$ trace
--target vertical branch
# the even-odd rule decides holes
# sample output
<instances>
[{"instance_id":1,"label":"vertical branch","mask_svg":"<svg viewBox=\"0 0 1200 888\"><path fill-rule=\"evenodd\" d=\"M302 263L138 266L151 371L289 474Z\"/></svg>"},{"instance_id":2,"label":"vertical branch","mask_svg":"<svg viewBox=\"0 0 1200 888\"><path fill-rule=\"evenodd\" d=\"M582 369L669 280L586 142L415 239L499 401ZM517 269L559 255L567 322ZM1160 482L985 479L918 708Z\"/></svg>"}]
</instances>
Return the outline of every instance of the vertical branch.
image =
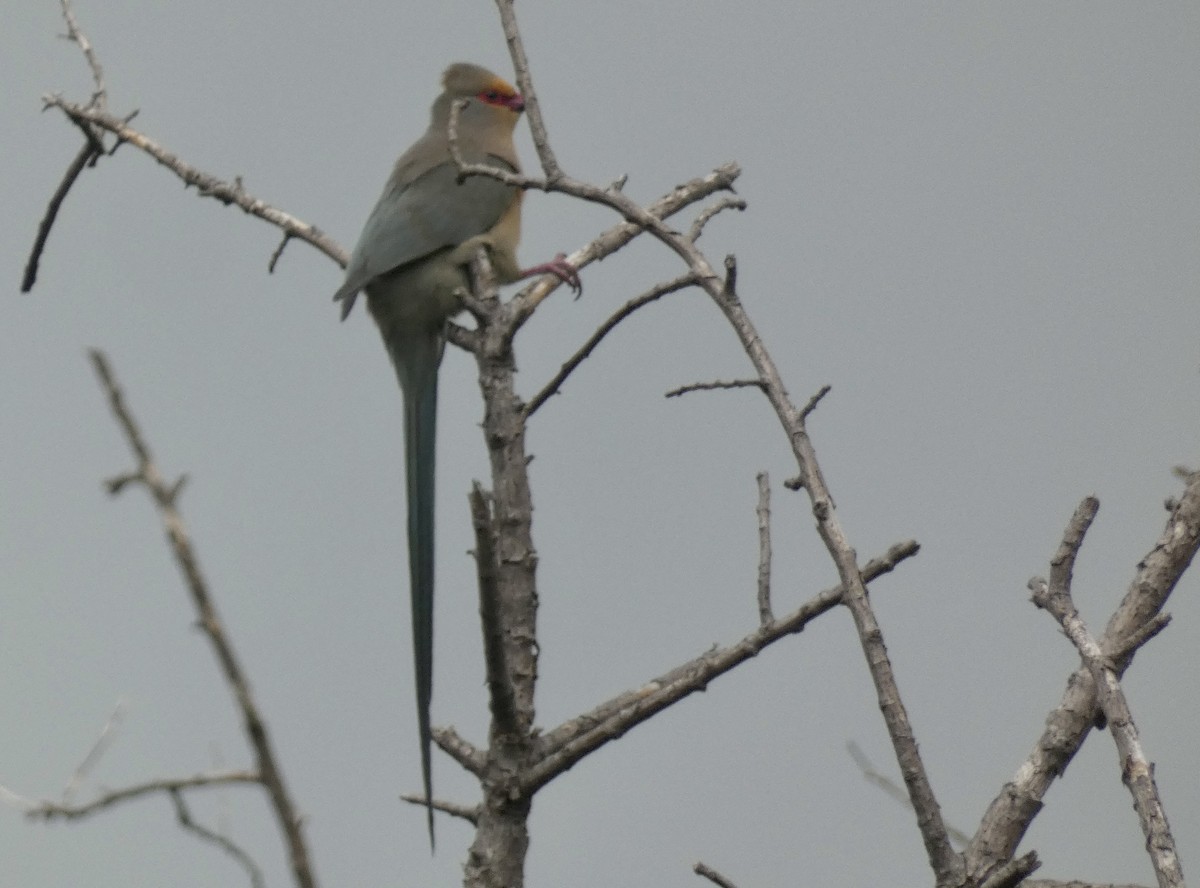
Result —
<instances>
[{"instance_id":1,"label":"vertical branch","mask_svg":"<svg viewBox=\"0 0 1200 888\"><path fill-rule=\"evenodd\" d=\"M536 93L533 88L528 59L525 53L517 25L513 0L495 0L514 67L518 86L526 103L526 110L534 143L544 175L549 183L561 178L562 173L550 144Z\"/></svg>"},{"instance_id":2,"label":"vertical branch","mask_svg":"<svg viewBox=\"0 0 1200 888\"><path fill-rule=\"evenodd\" d=\"M770 492L769 479L766 472L761 472L757 475L758 493L758 504L756 508L759 542L759 556L757 576L757 596L760 624L764 626L774 622L770 596L771 572L771 560L772 556L770 530Z\"/></svg>"},{"instance_id":3,"label":"vertical branch","mask_svg":"<svg viewBox=\"0 0 1200 888\"><path fill-rule=\"evenodd\" d=\"M483 601L495 625L484 627L485 637L498 641L489 655L489 687L492 691L492 717L476 836L465 867L465 885L483 888L522 888L529 840L527 821L532 798L520 790L520 776L529 766L533 752L534 694L537 671L536 622L537 609L536 574L537 557L532 538L532 499L528 478L525 445L524 405L515 393L515 364L512 349L513 311L487 295L479 297L479 329L475 354L485 407L483 430L491 467L492 483L490 515L481 496L473 496L473 513L477 528L481 576L488 582ZM495 284L482 250L471 268L478 289ZM495 651L503 656L498 664Z\"/></svg>"}]
</instances>

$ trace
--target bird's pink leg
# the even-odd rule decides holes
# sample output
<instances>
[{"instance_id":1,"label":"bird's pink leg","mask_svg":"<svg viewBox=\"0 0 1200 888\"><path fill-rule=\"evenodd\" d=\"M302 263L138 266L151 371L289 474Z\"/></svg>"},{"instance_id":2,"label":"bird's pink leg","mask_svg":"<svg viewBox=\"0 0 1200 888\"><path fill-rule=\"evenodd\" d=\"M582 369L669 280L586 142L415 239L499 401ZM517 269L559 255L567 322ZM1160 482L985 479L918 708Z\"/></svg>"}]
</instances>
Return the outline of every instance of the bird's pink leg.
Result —
<instances>
[{"instance_id":1,"label":"bird's pink leg","mask_svg":"<svg viewBox=\"0 0 1200 888\"><path fill-rule=\"evenodd\" d=\"M564 253L560 253L548 262L533 266L520 272L520 280L543 274L553 274L562 282L568 285L577 297L582 294L582 284L575 267L568 262Z\"/></svg>"}]
</instances>

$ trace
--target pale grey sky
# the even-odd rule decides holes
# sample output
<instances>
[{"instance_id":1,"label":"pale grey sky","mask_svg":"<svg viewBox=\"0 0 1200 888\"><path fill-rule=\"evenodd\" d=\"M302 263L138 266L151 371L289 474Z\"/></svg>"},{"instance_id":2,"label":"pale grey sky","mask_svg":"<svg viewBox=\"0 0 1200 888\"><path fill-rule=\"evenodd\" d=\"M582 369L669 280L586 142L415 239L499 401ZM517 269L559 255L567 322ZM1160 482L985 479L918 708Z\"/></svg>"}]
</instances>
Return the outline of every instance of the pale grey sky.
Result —
<instances>
[{"instance_id":1,"label":"pale grey sky","mask_svg":"<svg viewBox=\"0 0 1200 888\"><path fill-rule=\"evenodd\" d=\"M1044 572L1072 509L1088 493L1103 503L1076 570L1076 601L1098 631L1162 527L1175 464L1200 465L1200 9L1188 3L738 4L692 0L577 4L522 0L518 12L552 140L568 171L604 184L628 172L627 192L645 200L733 158L749 210L713 221L701 242L714 259L737 253L742 297L798 399L833 384L810 426L845 526L863 560L910 536L923 552L874 588L876 605L927 765L948 819L967 831L1029 751L1077 658L1050 618L1027 603L1026 579ZM7 12L0 39L1 263L10 285L0 343L4 443L0 451L0 705L4 714L0 782L32 798L57 795L119 697L130 701L122 733L95 773L92 788L249 762L237 720L143 494L107 499L100 482L131 464L84 357L87 346L107 350L165 472L190 474L184 513L307 820L318 873L324 885L457 885L469 829L442 819L437 857L429 857L422 814L395 799L419 786L406 599L399 392L365 312L340 325L330 300L341 274L327 259L295 243L268 277L274 229L192 193L128 146L84 175L60 216L32 296L16 292L33 231L80 138L59 113L38 114L42 92L86 98L91 81L50 0L25 0ZM755 626L755 472L768 469L775 484L776 601L780 611L833 582L834 570L816 541L805 501L778 487L795 470L767 405L747 391L662 399L674 385L746 373L735 339L701 295L665 299L614 334L530 428L542 610L539 723L548 727ZM843 748L854 739L884 771L895 768L849 615L838 611L579 765L536 798L528 876L530 886L701 885L689 868L700 858L746 887L930 883L913 817L863 780ZM78 2L76 11L106 67L111 107L183 157L352 244L395 155L423 130L442 67L459 59L512 71L491 3ZM240 885L232 862L178 831L166 800L148 800L79 824L46 828L0 810L0 886ZM434 719L482 743L486 713L465 491L486 473L472 363L452 350L444 364L439 449L439 588ZM1200 864L1200 583L1193 574L1176 590L1173 625L1139 657L1126 683L1187 869ZM1023 844L1045 860L1041 876L1153 883L1109 737L1093 734ZM675 258L647 241L585 272L585 297L550 299L517 341L523 391L531 394L617 304L681 270ZM229 790L194 799L195 814L227 829L256 854L274 886L287 884L280 842L256 792ZM598 208L530 194L521 257L530 263L579 246L613 220ZM434 762L439 795L473 803L473 784L440 754Z\"/></svg>"}]
</instances>

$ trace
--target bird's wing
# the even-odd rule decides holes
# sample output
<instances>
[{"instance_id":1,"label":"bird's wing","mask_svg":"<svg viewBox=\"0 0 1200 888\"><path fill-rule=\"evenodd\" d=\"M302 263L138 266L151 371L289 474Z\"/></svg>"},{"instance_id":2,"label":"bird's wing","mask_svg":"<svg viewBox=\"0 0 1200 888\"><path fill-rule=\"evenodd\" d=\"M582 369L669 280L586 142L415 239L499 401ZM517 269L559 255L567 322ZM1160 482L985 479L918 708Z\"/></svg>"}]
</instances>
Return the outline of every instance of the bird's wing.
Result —
<instances>
[{"instance_id":1,"label":"bird's wing","mask_svg":"<svg viewBox=\"0 0 1200 888\"><path fill-rule=\"evenodd\" d=\"M443 248L456 246L491 229L517 196L515 189L491 177L479 175L467 177L461 184L457 182L458 169L451 160L432 168L405 185L389 185L377 203L366 223L352 254L345 282L335 295L334 300L347 299L346 314L352 302L351 297L377 277ZM516 172L511 164L493 155L487 155L485 162L507 171Z\"/></svg>"}]
</instances>

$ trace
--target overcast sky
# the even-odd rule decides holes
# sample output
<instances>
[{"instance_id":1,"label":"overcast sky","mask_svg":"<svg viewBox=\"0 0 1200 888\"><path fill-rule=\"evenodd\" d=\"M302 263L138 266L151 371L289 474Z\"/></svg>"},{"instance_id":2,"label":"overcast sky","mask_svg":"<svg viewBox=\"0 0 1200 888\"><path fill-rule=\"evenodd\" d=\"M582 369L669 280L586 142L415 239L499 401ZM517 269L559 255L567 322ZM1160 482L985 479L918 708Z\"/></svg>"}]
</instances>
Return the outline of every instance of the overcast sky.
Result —
<instances>
[{"instance_id":1,"label":"overcast sky","mask_svg":"<svg viewBox=\"0 0 1200 888\"><path fill-rule=\"evenodd\" d=\"M715 262L737 253L742 297L798 401L832 384L810 427L845 528L862 561L911 536L923 552L871 588L917 737L946 818L967 832L1028 753L1078 659L1051 619L1028 604L1027 578L1044 573L1072 510L1089 493L1102 503L1076 569L1076 601L1097 633L1162 529L1175 464L1200 465L1200 8L1190 3L1040 2L897 4L521 1L518 13L552 142L569 173L603 184L628 173L627 193L645 201L729 159L741 163L747 211L715 219L700 242ZM68 198L30 296L16 292L36 225L80 138L60 113L39 113L45 91L86 100L91 79L51 0L23 0L6 11L0 37L0 266L9 285L0 332L0 712L0 783L29 798L57 797L120 698L129 713L86 790L251 762L233 709L143 493L107 498L101 481L132 466L84 355L89 346L107 351L165 474L189 474L183 508L209 580L275 737L325 885L457 885L471 830L445 818L431 859L422 814L396 798L419 787L407 601L399 391L365 311L340 324L330 298L342 275L330 260L295 242L268 276L275 229L197 195L129 146L86 173ZM835 580L803 498L780 486L796 470L766 401L747 390L662 398L675 385L745 375L749 366L719 313L699 294L680 294L644 311L609 339L531 423L542 652L537 721L546 729L755 626L755 472L772 474L777 610L789 609ZM745 887L930 883L913 816L864 780L843 748L852 739L888 774L896 769L849 614L839 610L584 761L535 799L529 886L700 886L689 867L701 859ZM421 133L444 65L465 59L512 73L494 7L488 3L79 1L76 10L107 72L110 107L182 157L352 244L397 154ZM46 827L0 809L1 884L19 886L240 885L245 878L228 858L179 831L166 800L153 798L74 825ZM452 348L444 363L439 445L438 586L434 720L482 744L487 723L466 491L487 472L473 362ZM1186 867L1200 865L1200 582L1194 573L1175 592L1172 626L1139 655L1126 684ZM1039 852L1045 878L1154 882L1109 736L1092 734L1021 847ZM585 271L583 299L555 294L517 340L521 391L531 395L616 305L682 270L677 258L648 240ZM280 844L264 803L253 788L196 795L194 813L250 848L275 886L289 883ZM521 259L528 264L584 244L614 217L559 196L529 195ZM473 804L474 783L439 753L434 775L439 796ZM524 126L518 143L527 167L536 160Z\"/></svg>"}]
</instances>

